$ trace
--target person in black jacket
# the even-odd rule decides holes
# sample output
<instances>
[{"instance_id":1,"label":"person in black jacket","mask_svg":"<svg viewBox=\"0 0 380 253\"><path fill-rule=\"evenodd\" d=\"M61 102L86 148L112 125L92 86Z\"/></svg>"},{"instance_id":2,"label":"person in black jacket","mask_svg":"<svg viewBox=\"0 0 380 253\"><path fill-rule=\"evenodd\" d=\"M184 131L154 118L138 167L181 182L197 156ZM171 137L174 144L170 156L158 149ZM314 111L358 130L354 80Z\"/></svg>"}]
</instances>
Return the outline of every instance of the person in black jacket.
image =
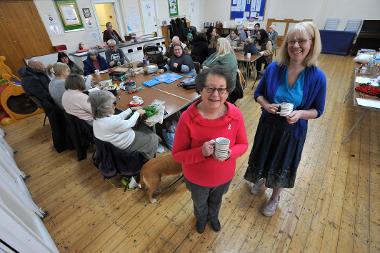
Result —
<instances>
[{"instance_id":1,"label":"person in black jacket","mask_svg":"<svg viewBox=\"0 0 380 253\"><path fill-rule=\"evenodd\" d=\"M22 79L22 86L25 92L28 96L32 96L36 98L41 105L44 110L47 117L48 117L52 132L52 137L54 146L57 152L61 152L70 147L71 143L66 138L67 134L65 130L65 123L64 119L63 112L55 103L51 96L50 97L48 86L50 82L50 78L47 76L44 64L42 62L35 60L30 60L27 67L24 67L19 70L19 73Z\"/></svg>"},{"instance_id":2,"label":"person in black jacket","mask_svg":"<svg viewBox=\"0 0 380 253\"><path fill-rule=\"evenodd\" d=\"M192 47L191 56L194 62L198 62L201 64L202 64L204 60L208 57L209 53L208 46L208 42L205 34L203 33L198 33L195 37L193 41Z\"/></svg>"},{"instance_id":3,"label":"person in black jacket","mask_svg":"<svg viewBox=\"0 0 380 253\"><path fill-rule=\"evenodd\" d=\"M57 62L60 62L65 63L69 66L70 70L70 73L74 73L78 74L83 75L83 69L82 69L76 64L71 60L65 52L58 52L58 57Z\"/></svg>"}]
</instances>

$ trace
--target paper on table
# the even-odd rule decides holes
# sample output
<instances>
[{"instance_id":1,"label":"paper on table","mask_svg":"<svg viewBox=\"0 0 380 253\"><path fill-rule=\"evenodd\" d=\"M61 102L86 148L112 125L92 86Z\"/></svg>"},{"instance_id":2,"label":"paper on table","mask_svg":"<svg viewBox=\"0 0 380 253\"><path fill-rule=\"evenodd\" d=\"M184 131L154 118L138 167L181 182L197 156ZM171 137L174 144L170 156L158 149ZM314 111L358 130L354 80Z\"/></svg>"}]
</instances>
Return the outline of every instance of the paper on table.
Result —
<instances>
[{"instance_id":1,"label":"paper on table","mask_svg":"<svg viewBox=\"0 0 380 253\"><path fill-rule=\"evenodd\" d=\"M376 79L365 77L364 77L359 76L355 78L355 82L361 84L369 84L376 87L379 86L379 85L376 80Z\"/></svg>"},{"instance_id":2,"label":"paper on table","mask_svg":"<svg viewBox=\"0 0 380 253\"><path fill-rule=\"evenodd\" d=\"M357 98L356 99L357 103L362 106L375 108L380 109L380 101L371 99Z\"/></svg>"}]
</instances>

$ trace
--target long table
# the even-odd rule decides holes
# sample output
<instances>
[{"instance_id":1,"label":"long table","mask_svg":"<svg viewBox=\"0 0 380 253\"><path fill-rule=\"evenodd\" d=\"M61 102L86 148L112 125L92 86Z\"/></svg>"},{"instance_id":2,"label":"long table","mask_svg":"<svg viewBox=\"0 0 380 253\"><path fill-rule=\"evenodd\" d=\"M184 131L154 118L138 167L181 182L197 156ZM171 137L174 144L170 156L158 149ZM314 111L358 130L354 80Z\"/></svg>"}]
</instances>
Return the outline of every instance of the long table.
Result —
<instances>
[{"instance_id":1,"label":"long table","mask_svg":"<svg viewBox=\"0 0 380 253\"><path fill-rule=\"evenodd\" d=\"M342 140L342 144L348 141L353 132L360 124L367 114L367 110L377 111L380 112L380 107L375 107L370 106L370 103L374 103L378 106L380 105L380 99L375 96L371 96L355 90L360 84L356 80L357 77L364 77L375 78L380 75L380 67L375 67L373 72L370 73L366 72L361 74L361 66L357 63L354 68L354 72L352 76L352 81L353 85L350 88L349 92L346 97L345 102L347 98L352 96L353 100L353 106L359 110L364 110L366 111L361 111L359 117L357 117L354 123L346 135ZM362 104L358 102L361 98L365 102L369 102L369 104Z\"/></svg>"},{"instance_id":2,"label":"long table","mask_svg":"<svg viewBox=\"0 0 380 253\"><path fill-rule=\"evenodd\" d=\"M152 79L155 75L150 74L150 75L139 74L134 77L128 79L136 81L138 87L142 87L142 90L135 93L129 94L123 90L119 90L117 97L117 101L116 108L120 110L125 110L130 107L129 103L132 99L133 96L140 96L144 101L144 106L150 105L156 98L165 102L165 109L166 113L164 119L178 112L200 98L200 96L194 89L188 90L178 86L179 82L186 77L184 77L170 84L162 83L152 87L145 87L142 82ZM93 75L93 81L97 82L110 79L109 73L99 75Z\"/></svg>"},{"instance_id":3,"label":"long table","mask_svg":"<svg viewBox=\"0 0 380 253\"><path fill-rule=\"evenodd\" d=\"M245 57L244 53L240 51L236 51L235 54L238 62L243 63L244 63L244 67L245 79L248 80L249 78L249 70L252 64L254 67L258 58L259 59L262 56L258 54L252 54L250 58Z\"/></svg>"}]
</instances>

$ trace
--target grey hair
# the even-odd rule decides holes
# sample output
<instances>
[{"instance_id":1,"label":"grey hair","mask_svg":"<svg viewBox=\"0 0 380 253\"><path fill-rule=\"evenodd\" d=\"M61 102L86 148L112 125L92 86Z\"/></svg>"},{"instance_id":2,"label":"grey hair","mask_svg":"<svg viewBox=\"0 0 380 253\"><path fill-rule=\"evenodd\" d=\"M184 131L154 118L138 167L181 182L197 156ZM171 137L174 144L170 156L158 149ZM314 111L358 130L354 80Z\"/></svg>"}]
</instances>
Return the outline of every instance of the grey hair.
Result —
<instances>
[{"instance_id":1,"label":"grey hair","mask_svg":"<svg viewBox=\"0 0 380 253\"><path fill-rule=\"evenodd\" d=\"M214 67L205 69L200 72L197 76L195 80L196 87L196 91L200 94L206 84L207 78L210 74L211 75L223 77L226 81L227 87L227 91L231 93L235 86L235 85L232 80L231 74L224 68L220 66L216 66ZM235 74L237 73L232 73Z\"/></svg>"},{"instance_id":2,"label":"grey hair","mask_svg":"<svg viewBox=\"0 0 380 253\"><path fill-rule=\"evenodd\" d=\"M88 52L88 55L96 55L97 57L98 53L98 50L94 48L92 50L91 48Z\"/></svg>"},{"instance_id":3,"label":"grey hair","mask_svg":"<svg viewBox=\"0 0 380 253\"><path fill-rule=\"evenodd\" d=\"M114 109L113 104L116 100L115 96L110 92L105 90L96 90L98 91L93 91L89 93L89 96L88 101L91 105L92 112L93 116L94 119L98 119L106 117L111 115L114 114Z\"/></svg>"},{"instance_id":4,"label":"grey hair","mask_svg":"<svg viewBox=\"0 0 380 253\"><path fill-rule=\"evenodd\" d=\"M116 45L117 44L115 40L113 39L109 39L107 42L107 43L109 46L112 45Z\"/></svg>"}]
</instances>

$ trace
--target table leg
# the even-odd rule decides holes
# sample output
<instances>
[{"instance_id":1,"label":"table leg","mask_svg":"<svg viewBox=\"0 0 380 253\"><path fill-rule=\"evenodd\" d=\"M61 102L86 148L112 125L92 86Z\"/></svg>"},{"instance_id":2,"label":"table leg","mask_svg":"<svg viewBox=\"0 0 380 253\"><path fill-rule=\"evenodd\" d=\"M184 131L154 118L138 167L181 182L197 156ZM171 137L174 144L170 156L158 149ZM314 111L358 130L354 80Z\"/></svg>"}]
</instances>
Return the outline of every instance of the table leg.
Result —
<instances>
[{"instance_id":1,"label":"table leg","mask_svg":"<svg viewBox=\"0 0 380 253\"><path fill-rule=\"evenodd\" d=\"M355 129L358 127L365 116L365 112L361 112L360 115L360 116L356 121L349 131L348 131L347 135L343 138L341 144L345 144L349 139Z\"/></svg>"}]
</instances>

